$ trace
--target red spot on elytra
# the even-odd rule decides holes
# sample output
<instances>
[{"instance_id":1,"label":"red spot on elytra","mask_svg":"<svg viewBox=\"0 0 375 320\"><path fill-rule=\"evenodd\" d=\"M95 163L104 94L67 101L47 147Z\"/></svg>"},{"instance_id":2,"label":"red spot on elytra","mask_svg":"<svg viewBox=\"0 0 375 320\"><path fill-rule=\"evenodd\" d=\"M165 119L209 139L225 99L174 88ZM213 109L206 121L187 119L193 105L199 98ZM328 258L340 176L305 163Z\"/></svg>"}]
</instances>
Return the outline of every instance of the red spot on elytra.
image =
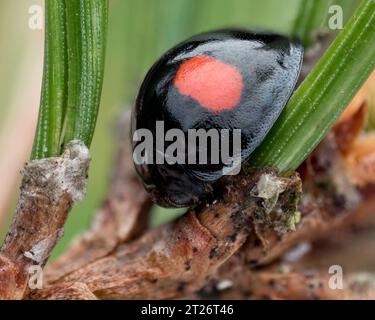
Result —
<instances>
[{"instance_id":1,"label":"red spot on elytra","mask_svg":"<svg viewBox=\"0 0 375 320\"><path fill-rule=\"evenodd\" d=\"M240 72L234 67L209 56L201 55L189 59L185 61L180 65L178 70L174 79L174 84L180 93L184 95L189 96L199 102L200 105L214 112L219 112L225 110L231 109L237 105L240 101L243 88L243 81Z\"/></svg>"}]
</instances>

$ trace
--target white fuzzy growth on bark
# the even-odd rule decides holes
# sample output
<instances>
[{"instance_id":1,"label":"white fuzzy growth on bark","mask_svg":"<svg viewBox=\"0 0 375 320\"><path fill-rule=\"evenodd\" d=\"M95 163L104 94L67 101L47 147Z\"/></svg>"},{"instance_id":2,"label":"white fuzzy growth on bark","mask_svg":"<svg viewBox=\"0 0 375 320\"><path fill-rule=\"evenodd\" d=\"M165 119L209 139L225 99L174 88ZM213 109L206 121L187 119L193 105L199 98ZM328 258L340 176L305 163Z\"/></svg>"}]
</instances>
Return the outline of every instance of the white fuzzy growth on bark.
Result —
<instances>
[{"instance_id":1,"label":"white fuzzy growth on bark","mask_svg":"<svg viewBox=\"0 0 375 320\"><path fill-rule=\"evenodd\" d=\"M250 194L253 196L259 197L265 199L269 199L277 197L279 194L285 190L286 183L283 178L277 177L276 175L267 173L262 175L259 180L255 187L251 190Z\"/></svg>"},{"instance_id":2,"label":"white fuzzy growth on bark","mask_svg":"<svg viewBox=\"0 0 375 320\"><path fill-rule=\"evenodd\" d=\"M80 201L84 198L87 187L87 179L90 157L88 148L81 141L71 141L67 146L62 156L30 161L25 166L22 172L25 180L29 182L27 190L22 190L31 195L40 195L47 196L52 202L56 202L62 195L66 193L70 195L73 203Z\"/></svg>"},{"instance_id":3,"label":"white fuzzy growth on bark","mask_svg":"<svg viewBox=\"0 0 375 320\"><path fill-rule=\"evenodd\" d=\"M250 192L250 195L264 199L263 205L267 213L271 212L275 206L278 200L279 196L285 189L287 184L287 180L283 178L279 177L272 173L266 173L268 174L263 174L260 178L258 182Z\"/></svg>"}]
</instances>

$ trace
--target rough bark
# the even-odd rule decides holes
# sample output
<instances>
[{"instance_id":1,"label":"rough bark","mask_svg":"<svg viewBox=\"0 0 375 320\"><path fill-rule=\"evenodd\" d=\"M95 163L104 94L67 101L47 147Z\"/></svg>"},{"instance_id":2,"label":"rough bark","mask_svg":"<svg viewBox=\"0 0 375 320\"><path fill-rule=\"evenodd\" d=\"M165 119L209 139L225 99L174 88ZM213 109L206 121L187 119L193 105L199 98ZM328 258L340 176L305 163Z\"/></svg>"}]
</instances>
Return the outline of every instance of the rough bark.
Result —
<instances>
[{"instance_id":1,"label":"rough bark","mask_svg":"<svg viewBox=\"0 0 375 320\"><path fill-rule=\"evenodd\" d=\"M295 211L294 203L289 199L297 197L300 190L300 181L297 174L288 179L278 178L272 170L261 170L249 176L244 173L240 175L230 184L225 186L222 197L210 204L205 204L198 208L193 209L177 220L150 231L135 241L119 245L114 252L64 276L50 282L51 287L36 292L33 298L48 298L55 293L56 288L60 289L76 282L85 283L93 294L102 299L115 298L150 298L154 299L167 298L174 298L199 289L205 282L207 277L211 275L241 247L252 228L251 220L264 218L274 212L282 210L284 214L275 215L272 220L272 224L289 228L290 222L283 219ZM282 181L278 203L272 208L264 204L267 199L263 198L258 194L259 184L265 176L272 176L275 180Z\"/></svg>"},{"instance_id":2,"label":"rough bark","mask_svg":"<svg viewBox=\"0 0 375 320\"><path fill-rule=\"evenodd\" d=\"M2 267L0 271L0 298L10 298L21 299L27 292L27 284L29 276L29 267L37 265L43 267L57 242L63 234L63 227L72 205L83 198L86 190L88 169L90 158L88 150L85 146L77 142L72 142L67 148L62 156L28 162L24 167L22 174L23 176L20 196L13 221L0 252L0 263Z\"/></svg>"}]
</instances>

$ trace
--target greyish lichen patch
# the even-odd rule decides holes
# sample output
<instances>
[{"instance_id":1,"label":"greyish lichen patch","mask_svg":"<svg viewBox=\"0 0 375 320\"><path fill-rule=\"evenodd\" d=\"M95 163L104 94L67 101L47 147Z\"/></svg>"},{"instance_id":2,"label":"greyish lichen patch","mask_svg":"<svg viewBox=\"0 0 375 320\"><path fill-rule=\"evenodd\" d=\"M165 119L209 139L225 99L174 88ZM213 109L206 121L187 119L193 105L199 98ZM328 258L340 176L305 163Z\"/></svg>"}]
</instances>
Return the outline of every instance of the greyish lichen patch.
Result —
<instances>
[{"instance_id":1,"label":"greyish lichen patch","mask_svg":"<svg viewBox=\"0 0 375 320\"><path fill-rule=\"evenodd\" d=\"M87 187L87 179L90 157L88 148L81 141L71 141L67 146L62 156L30 161L23 167L23 188L21 191L31 195L45 196L53 202L56 202L65 193L70 194L73 204L83 199L85 195Z\"/></svg>"}]
</instances>

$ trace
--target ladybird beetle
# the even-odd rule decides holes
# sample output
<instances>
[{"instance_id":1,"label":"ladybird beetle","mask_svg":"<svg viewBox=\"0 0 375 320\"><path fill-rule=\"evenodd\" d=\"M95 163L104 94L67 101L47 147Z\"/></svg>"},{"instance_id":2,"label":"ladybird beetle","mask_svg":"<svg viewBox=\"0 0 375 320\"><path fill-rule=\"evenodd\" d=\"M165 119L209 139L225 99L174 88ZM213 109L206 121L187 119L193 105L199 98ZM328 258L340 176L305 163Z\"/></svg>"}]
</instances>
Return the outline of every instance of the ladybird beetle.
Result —
<instances>
[{"instance_id":1,"label":"ladybird beetle","mask_svg":"<svg viewBox=\"0 0 375 320\"><path fill-rule=\"evenodd\" d=\"M227 29L197 35L177 45L163 55L149 70L139 90L132 116L133 154L136 169L155 202L163 207L187 207L195 204L206 195L210 194L214 185L225 173L225 169L234 168L233 164L237 158L237 164L247 160L271 128L289 99L299 76L303 58L303 47L298 41L276 34L263 33L237 29ZM225 143L210 145L214 138L209 135L205 146L197 145L200 140L196 138L192 143L189 139L189 131L203 129L207 132L212 129L233 134L240 129L240 153L235 157L233 148L231 166L221 158L218 162L216 155L221 152ZM185 144L185 148L175 148L173 153L180 161L161 161L156 158L166 156L166 149L177 141ZM207 153L206 162L187 161L191 155L197 155L203 148ZM234 144L234 136L228 136L230 149ZM152 138L147 150L145 142L146 138ZM167 130L173 135L160 135L161 128L164 134ZM184 135L179 140L176 129Z\"/></svg>"}]
</instances>

